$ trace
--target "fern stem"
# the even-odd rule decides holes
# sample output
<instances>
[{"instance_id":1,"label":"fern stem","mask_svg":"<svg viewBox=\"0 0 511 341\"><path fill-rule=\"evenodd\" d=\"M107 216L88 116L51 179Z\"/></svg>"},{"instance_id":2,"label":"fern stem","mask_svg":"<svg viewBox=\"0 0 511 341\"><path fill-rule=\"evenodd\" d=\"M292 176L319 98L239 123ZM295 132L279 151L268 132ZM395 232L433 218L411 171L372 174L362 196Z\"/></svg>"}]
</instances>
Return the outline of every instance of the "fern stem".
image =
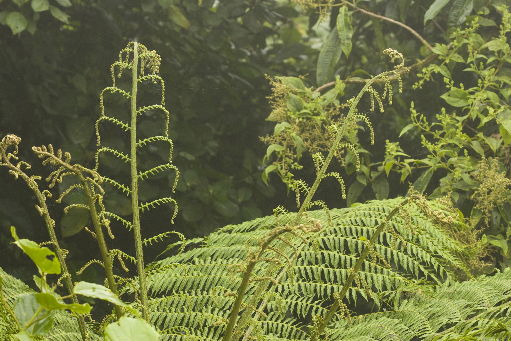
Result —
<instances>
[{"instance_id":1,"label":"fern stem","mask_svg":"<svg viewBox=\"0 0 511 341\"><path fill-rule=\"evenodd\" d=\"M340 129L337 133L334 142L330 148L326 158L320 170L317 174L316 178L314 182L302 203L294 220L294 225L297 225L301 222L303 215L307 210L320 184L324 177L340 143L347 133L346 129L346 125L342 125ZM408 70L408 68L402 68L402 69L384 72L366 81L363 87L354 99L346 116L346 120L349 120L352 116L356 114L356 109L362 97L365 93L372 85L374 83L378 83L380 80L393 75L400 74ZM262 311L267 302L262 301L257 310L256 315L260 314L259 311ZM283 276L286 270L284 267L276 275L277 281ZM243 340L248 339L252 327L249 327L249 329L245 334Z\"/></svg>"},{"instance_id":2,"label":"fern stem","mask_svg":"<svg viewBox=\"0 0 511 341\"><path fill-rule=\"evenodd\" d=\"M320 170L317 174L316 178L310 190L302 203L296 216L295 223L299 223L303 215L308 208L320 184L324 177L341 141L346 136L346 125L344 124L337 133L334 142L330 148L326 158ZM346 116L346 120L349 121L356 111L357 106L365 92L375 81L383 76L389 73L385 72L367 81L364 86L354 99Z\"/></svg>"},{"instance_id":3,"label":"fern stem","mask_svg":"<svg viewBox=\"0 0 511 341\"><path fill-rule=\"evenodd\" d=\"M411 198L407 197L389 213L381 223L376 227L374 232L367 244L362 251L354 266L350 271L349 275L332 305L329 309L324 318L319 321L318 325L311 338L311 341L317 341L319 337L323 334L326 327L341 306L342 302L361 268L368 256L371 248L375 243L380 235L384 230L386 226L397 213L409 202Z\"/></svg>"},{"instance_id":4,"label":"fern stem","mask_svg":"<svg viewBox=\"0 0 511 341\"><path fill-rule=\"evenodd\" d=\"M54 229L55 223L51 217L46 203L46 198L40 190L36 181L11 163L9 162L4 163L13 173L22 178L35 195L38 203L39 211L42 216L52 243L54 245L55 253L61 265L61 271L65 286L71 297L73 303L79 303L77 298L73 291L74 286L71 278L72 278L67 266L64 254L61 248L56 234ZM82 340L88 340L85 321L83 316L79 315L77 317ZM2 155L3 160L8 160L7 155Z\"/></svg>"},{"instance_id":5,"label":"fern stem","mask_svg":"<svg viewBox=\"0 0 511 341\"><path fill-rule=\"evenodd\" d=\"M74 166L58 157L54 153L48 152L41 148L33 147L32 149L39 157L44 156L52 159L52 160L76 175L80 181L82 185L88 200L88 205L89 212L95 231L95 238L98 244L103 261L103 265L105 270L105 274L111 291L117 295L118 295L118 289L114 278L112 258L110 256L102 228L97 211L94 193L89 186L89 183L83 173L83 167ZM122 312L121 308L114 304L115 313L118 318L122 317Z\"/></svg>"},{"instance_id":6,"label":"fern stem","mask_svg":"<svg viewBox=\"0 0 511 341\"><path fill-rule=\"evenodd\" d=\"M232 338L234 330L245 294L249 284L254 269L256 265L265 251L274 240L283 234L291 231L294 228L287 226L274 231L262 244L257 255L252 255L243 274L242 282L238 288L235 301L231 310L226 330L222 339L224 341L230 341Z\"/></svg>"},{"instance_id":7,"label":"fern stem","mask_svg":"<svg viewBox=\"0 0 511 341\"><path fill-rule=\"evenodd\" d=\"M131 101L130 143L130 159L131 181L131 194L132 210L133 214L132 218L132 222L136 255L139 286L139 293L142 306L142 315L145 320L148 320L148 306L147 289L143 255L143 248L141 232L138 191L137 153L137 93L139 57L138 52L138 42L133 42L132 80Z\"/></svg>"},{"instance_id":8,"label":"fern stem","mask_svg":"<svg viewBox=\"0 0 511 341\"><path fill-rule=\"evenodd\" d=\"M88 198L88 203L90 215L92 220L95 232L96 237L104 265L105 272L107 279L109 288L114 294L118 295L118 290L117 285L114 278L112 258L111 257L108 250L103 231L98 215L94 196L85 178L82 174L78 173L80 180L84 186L85 192ZM118 306L114 304L114 307L117 318L120 318L123 314L122 309Z\"/></svg>"}]
</instances>

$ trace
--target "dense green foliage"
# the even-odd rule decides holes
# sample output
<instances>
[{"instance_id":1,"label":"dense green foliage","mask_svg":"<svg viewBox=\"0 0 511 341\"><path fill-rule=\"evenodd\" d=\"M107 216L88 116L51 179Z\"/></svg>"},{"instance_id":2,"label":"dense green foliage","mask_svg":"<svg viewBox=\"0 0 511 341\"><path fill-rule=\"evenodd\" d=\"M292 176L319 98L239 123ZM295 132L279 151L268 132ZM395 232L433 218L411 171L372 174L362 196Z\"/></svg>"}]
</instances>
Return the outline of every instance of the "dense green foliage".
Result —
<instances>
[{"instance_id":1,"label":"dense green foliage","mask_svg":"<svg viewBox=\"0 0 511 341\"><path fill-rule=\"evenodd\" d=\"M31 258L20 282L13 277L12 264L0 269L0 335L7 340L255 340L502 340L511 338L509 269L511 226L511 105L511 15L508 0L367 1L363 0L225 1L146 0L142 2L43 0L2 0L0 6L0 30L7 32L0 59L7 66L0 69L0 168L6 198L0 200L0 225L0 243L10 244L4 250L22 250L7 260ZM95 64L106 65L105 59L114 60L105 79ZM259 134L268 149L251 145ZM233 223L209 234L210 229L229 221ZM112 56L112 45L120 47L118 57ZM272 209L273 215L250 220ZM31 217L28 202L36 203Z\"/></svg>"}]
</instances>

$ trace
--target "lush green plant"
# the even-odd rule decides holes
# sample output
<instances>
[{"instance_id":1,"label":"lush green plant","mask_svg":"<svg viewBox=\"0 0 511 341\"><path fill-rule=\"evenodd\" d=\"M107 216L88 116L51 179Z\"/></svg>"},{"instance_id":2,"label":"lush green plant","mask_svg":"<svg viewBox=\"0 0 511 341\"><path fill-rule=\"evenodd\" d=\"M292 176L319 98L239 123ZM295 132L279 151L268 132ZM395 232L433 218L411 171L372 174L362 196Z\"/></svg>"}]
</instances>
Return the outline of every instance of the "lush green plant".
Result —
<instances>
[{"instance_id":1,"label":"lush green plant","mask_svg":"<svg viewBox=\"0 0 511 341\"><path fill-rule=\"evenodd\" d=\"M221 238L211 245L212 249L200 248L175 256L187 258L190 252L195 262L207 270L205 274L192 270L192 278L198 277L198 282L187 280L189 270L183 272L185 264L171 258L160 264L152 264L148 280L144 268L139 210L176 203L172 197L151 199L146 203L139 203L141 193L138 188L147 177L170 171L174 174L170 178L173 190L179 173L171 161L173 145L168 136L169 113L164 106L164 84L158 75L160 56L135 42L120 52L119 59L111 66L112 86L105 88L100 95L101 114L96 124L97 139L96 168L92 170L71 162L71 155L55 149L50 145L32 149L46 164L54 168L46 179L50 188L70 177L76 180L61 192L56 202L62 202L75 191L84 192L85 202L69 202L64 211L82 209L88 212L94 227L92 234L97 241L103 258L85 265L98 263L104 267L109 289L86 283L73 284L68 269L64 275L71 297L85 293L114 303L119 325L105 328L105 333L129 329L136 319L126 321L121 315L134 312L117 299L118 285L122 285L121 294L135 294L138 298L132 307L140 310L143 318L156 324L163 334L192 334L196 332L229 340L253 333L283 333L281 337L292 338L309 334L315 339L324 335L332 321L338 319L338 309L346 310L345 299L356 301L359 295L369 302L382 306L381 299L398 300L403 283L411 284L409 276L438 283L462 276L470 276L470 268L477 259L477 254L467 252L467 245L474 246L471 232L445 207L432 205L414 194L396 204L375 203L375 214L362 214L367 208L356 209L356 221L371 228L352 229L348 213L348 230L328 231L323 224L337 228L343 225L344 213L335 218L328 209L321 219L315 219L307 212L315 205L327 207L314 196L321 182L331 174L328 170L334 155L345 145L342 141L358 116L357 107L364 93L375 94L372 83L398 73L403 66L401 54L389 50L390 55L398 60L398 68L373 77L349 103L348 119L339 126L325 156L315 153L317 178L310 187L302 180L291 179L291 185L296 184L299 211L293 216L281 215L269 224L273 229L256 229L254 237L241 225L241 244L236 245L237 231L229 231L228 238ZM30 165L18 159L19 137L7 134L1 145L2 166L7 167L14 176L22 178L34 192L39 201L38 210L44 218L59 260L66 270L65 258L54 233L55 225L45 201L53 195L47 190L40 191L38 183L40 177L26 175ZM190 308L204 307L204 296L209 300L218 295L228 298L216 313L224 319L210 320L211 326L203 325L202 314L183 314L182 307L175 307L174 296L177 290L186 291L177 294L182 298L189 290L202 304L187 302ZM136 254L134 258L119 250L108 250L103 230L112 236L113 222L133 230ZM108 196L107 187L111 190L120 190L131 199L131 222L105 205ZM137 120L140 115L153 119L163 116L161 136L143 136L137 133ZM156 160L149 170L138 170L136 158L151 156L147 144L164 144L164 164ZM107 139L101 131L109 124L130 135L130 149L125 152ZM127 281L114 275L112 262L115 256L124 267L123 258L137 263L137 279ZM317 258L309 253L319 248L324 253L318 259L329 256L340 267L331 273L318 264L312 263L309 269L302 273L295 264L312 261ZM108 175L108 166L116 160L129 165L130 186ZM302 312L296 319L283 321L278 313L279 300L288 301ZM146 83L157 85L158 105L138 97L139 84ZM467 240L456 242L449 232L440 228L439 224L451 225L458 230L455 236L465 235ZM117 112L116 107L128 99L130 104L129 118ZM232 252L222 252L223 261L217 262L215 255L226 244ZM71 306L62 303L62 297L48 293L59 302L59 308L72 310ZM38 319L39 310L52 312L41 304L29 320ZM82 339L87 338L87 327L80 317ZM340 233L345 236L337 241L329 240L328 235ZM312 324L309 328L298 327L304 317ZM174 292L160 299L154 296L163 290ZM331 283L343 278L339 293ZM268 330L261 327L260 318L265 324L279 326ZM421 233L406 228L407 225L421 227ZM150 242L166 237L166 233L146 240ZM295 286L296 276L303 277L303 284ZM202 261L197 250L210 255ZM23 333L32 324L20 324ZM261 315L267 309L277 309L274 313ZM326 286L317 281L326 276ZM190 242L180 241L181 249ZM151 302L147 299L148 289L152 296ZM306 197L299 200L301 191ZM316 311L309 311L309 307L316 307Z\"/></svg>"},{"instance_id":2,"label":"lush green plant","mask_svg":"<svg viewBox=\"0 0 511 341\"><path fill-rule=\"evenodd\" d=\"M74 285L65 260L65 253L60 246L55 231L55 224L47 205L47 199L53 196L49 189L41 190L38 183L42 176L29 175L25 172L32 167L28 163L19 159L18 155L21 139L14 135L6 135L0 143L0 166L7 168L14 177L23 179L38 199L37 209L44 220L57 256L53 263L45 264L45 257L52 256L47 248L40 248L37 243L18 239L13 231L13 237L38 266L42 278L39 286L46 297L55 297L56 302L53 307L39 299L31 299L30 314L26 313L27 321L17 321L22 333L36 335L48 331L48 328L38 328L38 333L32 331L35 327L33 322L43 319L54 309L67 309L81 314L89 312L77 302L76 294L80 294L100 298L117 297L119 280L113 272L113 262L116 258L127 272L124 260L130 260L137 265L138 304L143 318L148 319L148 306L143 251L143 246L159 241L175 232L166 232L150 238L143 238L141 230L141 212L169 204L174 206L173 220L177 211L177 202L171 196L159 197L157 192L145 202L138 202L142 196L138 191L148 179L170 171L174 173L171 193L175 190L179 174L178 170L172 163L173 144L167 133L171 115L165 107L165 88L163 80L159 75L160 55L135 42L130 44L119 53L119 59L111 65L112 86L105 88L100 95L100 116L96 123L97 142L96 165L94 170L71 162L71 155L59 149L55 150L52 145L31 148L44 164L54 168L45 179L50 190L57 184L68 183L68 187L60 187L60 193L56 200L57 203L66 202L64 212L83 209L89 216L95 231L87 229L97 241L102 259L88 262L80 271L93 264L100 264L104 269L109 289L83 282ZM105 231L113 240L112 221L134 232L135 258L118 249L109 250L105 236ZM128 196L131 201L131 222L108 207L108 198L103 187L108 185ZM130 185L124 185L121 179L100 175L99 170L106 174L109 169L101 164L105 161L103 154L110 155L129 165ZM125 152L100 133L105 124L112 124L124 133L130 132L130 149ZM68 306L61 302L62 298L54 293L45 282L45 274L60 274L62 266L63 279L73 304ZM164 163L159 162L160 154L152 155L156 160L150 169L140 169L137 162L137 152L145 150L144 157L150 157L149 147L163 147ZM106 334L129 328L137 320L122 320L124 304L117 298L108 300L113 303L120 326L106 327ZM145 118L154 122L158 114L162 117L159 124L162 128L158 136L146 136L137 132L138 122ZM158 104L138 103L138 91L149 85L158 88ZM107 106L107 101L116 95L130 103L128 117ZM84 318L79 315L80 331L83 339L88 338ZM24 306L26 301L17 301L15 306ZM71 196L78 191L82 196ZM39 255L40 259L36 259L33 255Z\"/></svg>"},{"instance_id":3,"label":"lush green plant","mask_svg":"<svg viewBox=\"0 0 511 341\"><path fill-rule=\"evenodd\" d=\"M0 24L8 26L11 30L13 34L19 34L26 30L32 34L34 34L37 28L37 24L41 15L45 15L45 12L49 13L54 18L64 23L69 24L69 15L62 9L72 6L71 0L57 0L53 1L45 0L5 0L10 3L0 11Z\"/></svg>"},{"instance_id":4,"label":"lush green plant","mask_svg":"<svg viewBox=\"0 0 511 341\"><path fill-rule=\"evenodd\" d=\"M426 156L421 158L411 157L404 152L397 142L388 142L383 168L388 175L392 171L399 173L401 181L409 179L410 175L420 174L414 182L414 187L422 193L430 188L431 197L450 195L460 208L470 216L471 224L483 228L488 242L500 248L504 266L508 265L511 257L509 251L510 221L511 178L509 156L511 141L511 107L509 103L511 92L509 72L511 65L511 50L508 39L511 29L511 15L506 7L496 7L501 15L499 24L483 15L472 19L467 27L453 31L450 44L437 44L432 51L438 56L439 62L423 69L415 86L419 88L430 82L440 83L447 91L440 97L449 105L432 119L418 112L412 104L411 111L411 123L403 128L401 135L411 132L420 134L420 144ZM464 70L462 75L457 70Z\"/></svg>"},{"instance_id":5,"label":"lush green plant","mask_svg":"<svg viewBox=\"0 0 511 341\"><path fill-rule=\"evenodd\" d=\"M160 221L176 217L177 203L173 195L180 174L172 161L174 146L168 132L170 115L165 106L165 86L159 74L161 56L136 42L128 44L111 67L112 85L100 92L100 116L96 123L97 148L93 170L71 160L71 155L49 145L31 149L52 170L46 178L48 189L42 189L42 176L30 175L31 164L20 159L20 138L10 133L0 142L0 165L29 186L33 193L50 237L51 249L12 234L16 244L36 263L40 276L34 279L40 290L35 293L7 274L0 271L0 330L13 339L97 339L102 334L106 340L154 339L158 338L186 340L207 339L237 340L262 339L288 340L351 339L454 340L481 337L499 339L511 337L509 313L509 272L457 284L483 271L484 248L474 227L447 197L428 200L418 192L420 181L402 199L378 200L341 209L329 209L326 202L317 198L320 186L329 176L337 180L345 197L345 178L335 167L363 173L370 180L381 178L381 174L400 164L379 164L376 176L370 171L372 165L357 136L363 126L374 141L373 124L362 112L383 109L383 100L392 103L394 87L404 88L401 76L434 60L434 54L407 68L403 55L392 48L384 51L390 58L392 67L367 78L340 79L335 71L341 55L351 55L352 10L398 25L414 35L427 49L439 54L420 34L407 25L362 9L357 2L301 2L337 14L318 60L318 88L307 87L300 77L274 77L271 119L278 122L272 135L265 138L269 145L265 159L272 162L263 173L264 180L275 170L295 194L298 210L293 214L278 206L273 216L228 226L204 238L187 239L172 230L145 239L150 223L141 216L147 209L171 206L171 210L158 211ZM60 246L49 201L54 198L51 189L58 189L57 203L65 202L64 213L85 212L94 229L84 228L98 243L101 259L88 262L82 269L101 264L106 286L83 282L75 283L66 262L67 251ZM508 183L489 161L483 160L474 176L483 184L473 191L483 205L480 209L506 204L501 197ZM173 255L145 266L143 247L177 234L178 239L166 248ZM91 307L78 302L77 294L112 302L112 311L100 322L87 314ZM123 228L132 230L135 255L109 246ZM472 2L453 1L451 9L461 13L462 23L472 11ZM423 20L434 20L447 1L433 1ZM63 296L47 280L47 274L61 274L56 283L64 281L68 294ZM437 135L426 121L425 130L440 138L450 132L451 116L440 115L446 129ZM467 103L487 90L479 84L466 92ZM125 261L136 265L137 276L119 275L117 271L127 268ZM506 39L508 14L504 7L500 42ZM441 64L424 68L423 79L433 72L445 72ZM448 80L450 101L463 89ZM389 193L382 184L372 186L381 199ZM396 144L388 144L395 157L403 153ZM166 185L145 187L150 177ZM503 103L492 103L496 121ZM314 172L306 173L307 159L309 154ZM382 323L392 327L374 330L373 326ZM483 177L494 171L491 184ZM496 100L495 96L487 95L482 99ZM72 313L78 322L68 319ZM458 321L447 321L455 315Z\"/></svg>"}]
</instances>

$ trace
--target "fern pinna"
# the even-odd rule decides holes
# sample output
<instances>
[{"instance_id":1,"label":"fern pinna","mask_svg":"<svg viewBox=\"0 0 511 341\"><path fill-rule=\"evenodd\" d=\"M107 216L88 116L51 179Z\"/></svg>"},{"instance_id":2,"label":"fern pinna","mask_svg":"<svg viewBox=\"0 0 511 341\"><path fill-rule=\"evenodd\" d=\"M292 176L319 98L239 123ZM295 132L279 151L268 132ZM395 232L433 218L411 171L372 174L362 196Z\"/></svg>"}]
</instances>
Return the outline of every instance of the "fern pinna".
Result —
<instances>
[{"instance_id":1,"label":"fern pinna","mask_svg":"<svg viewBox=\"0 0 511 341\"><path fill-rule=\"evenodd\" d=\"M111 73L112 85L102 90L100 94L100 116L96 123L97 148L95 170L102 173L102 180L131 198L131 206L132 220L128 221L115 212L105 210L102 214L133 231L134 235L137 267L139 280L138 284L143 316L147 318L147 303L143 251L144 242L141 231L140 214L159 206L166 205L173 205L172 222L177 214L177 202L170 196L152 198L145 202L139 202L139 184L170 170L174 175L171 192L175 190L179 176L179 172L176 166L172 163L173 143L169 136L170 113L165 107L165 87L163 79L159 75L159 70L161 58L155 51L149 50L143 45L133 41L127 47L120 51L118 60L111 65ZM129 165L130 184L125 184L102 171L102 157L105 153ZM102 126L108 124L130 134L129 151L121 150L115 146L107 144L102 137L101 130ZM159 144L168 149L164 163L154 162L145 164L155 165L148 169L140 169L137 158L139 153L150 154L150 150ZM142 137L137 130L141 116L147 116L153 119L155 115L160 115L164 117L160 125L160 135ZM124 100L129 102L130 113L129 118L106 111L105 96L119 96ZM139 105L137 96L140 86L150 86L157 87L160 94L157 104L149 104ZM125 72L129 72L128 86L123 89L122 83L127 77L123 77ZM159 235L146 242L163 237Z\"/></svg>"},{"instance_id":2,"label":"fern pinna","mask_svg":"<svg viewBox=\"0 0 511 341\"><path fill-rule=\"evenodd\" d=\"M307 221L320 227L320 231L308 236L309 240L301 244L296 259L290 264L292 254L297 245L296 238L283 238L289 241L289 249L267 249L263 261L258 263L242 307L242 314L249 311L250 318L235 331L236 339L251 339L258 336L279 339L309 339L316 316L323 316L346 280L356 260L377 226L403 199L377 201L351 208L308 212ZM220 339L223 335L236 290L239 286L246 259L276 226L284 226L294 221L294 213L282 216L272 216L223 228L204 239L187 242L186 247L194 247L151 265L148 281L151 298L149 302L151 321L164 332L167 340ZM336 323L349 315L349 310L360 310L359 302L372 305L374 309L390 306L407 286L411 288L420 281L435 284L450 281L466 273L464 263L469 257L466 253L467 245L452 238L447 228L466 229L455 213L451 213L438 202L426 203L430 211L425 210L422 203L414 203L404 206L402 212L389 223L389 227L379 237L356 279L356 284L350 288L341 310L331 322ZM276 263L288 269L282 278L262 277L270 265ZM270 282L270 290L254 296L258 282ZM296 234L306 235L301 229ZM442 218L443 222L434 220Z\"/></svg>"}]
</instances>

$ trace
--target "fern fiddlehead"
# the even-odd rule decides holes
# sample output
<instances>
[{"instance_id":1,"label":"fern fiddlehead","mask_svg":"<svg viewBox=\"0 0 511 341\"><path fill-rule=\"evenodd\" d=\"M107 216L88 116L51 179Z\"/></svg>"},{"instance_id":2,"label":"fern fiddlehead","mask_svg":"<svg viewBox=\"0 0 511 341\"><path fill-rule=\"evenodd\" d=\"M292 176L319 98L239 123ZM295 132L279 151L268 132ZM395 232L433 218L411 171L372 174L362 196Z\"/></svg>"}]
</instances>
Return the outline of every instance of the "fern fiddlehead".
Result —
<instances>
[{"instance_id":1,"label":"fern fiddlehead","mask_svg":"<svg viewBox=\"0 0 511 341\"><path fill-rule=\"evenodd\" d=\"M132 230L135 246L135 253L138 281L138 290L143 319L149 320L146 276L144 268L144 256L143 249L145 240L142 234L141 215L147 211L162 206L173 206L171 223L177 214L177 203L173 197L167 196L140 202L139 194L140 183L165 172L173 173L174 177L170 192L174 193L179 177L179 172L176 166L172 163L173 143L168 134L168 128L170 121L170 113L165 107L165 87L163 79L159 75L159 67L162 59L155 51L149 50L143 45L136 42L132 42L120 52L118 60L113 63L110 70L111 74L112 85L104 89L100 94L100 116L96 122L97 149L95 158L96 162L95 170L99 172L102 155L108 155L122 161L129 166L130 184L125 184L113 177L102 175L103 181L128 196L131 201L131 220L126 219L115 213L105 209L101 214L106 219L110 219L119 223L127 229ZM163 143L168 150L166 163L156 165L146 170L142 170L136 154L143 148L147 148L154 143ZM104 124L111 124L129 135L129 152L124 152L106 144L101 138L100 127ZM159 135L142 138L137 129L137 124L139 117L152 112L163 115L164 121ZM129 100L129 115L125 120L106 114L105 105L105 99L107 95L118 95L124 100ZM138 99L139 86L146 83L154 84L160 87L161 96L159 102L155 104L139 106ZM125 70L130 71L129 78L130 89L123 89L117 80L122 78ZM162 239L171 234L166 233L148 238L149 243ZM122 258L117 252L117 257L121 262Z\"/></svg>"},{"instance_id":2,"label":"fern fiddlehead","mask_svg":"<svg viewBox=\"0 0 511 341\"><path fill-rule=\"evenodd\" d=\"M43 219L51 241L55 249L55 253L61 265L62 272L62 276L64 283L73 303L78 303L78 300L73 291L74 286L66 262L64 252L60 246L55 230L55 221L51 217L46 202L46 196L51 194L47 191L41 191L37 182L41 177L33 175L29 176L22 168L30 169L32 165L19 159L17 155L21 141L20 137L11 134L4 137L0 143L0 166L5 166L15 178L20 178L24 181L34 194L38 203L36 207ZM87 341L88 337L84 317L80 315L77 318L82 339Z\"/></svg>"},{"instance_id":3,"label":"fern fiddlehead","mask_svg":"<svg viewBox=\"0 0 511 341\"><path fill-rule=\"evenodd\" d=\"M50 165L57 166L57 170L53 171L49 178L51 182L50 186L58 182L61 183L64 175L75 175L78 179L81 185L72 185L61 194L57 201L60 202L73 190L78 189L83 191L87 198L87 204L82 207L87 209L91 218L94 228L93 238L97 241L102 259L102 263L98 262L104 267L109 289L118 296L118 291L117 284L114 278L112 258L109 251L103 232L103 225L108 229L109 224L107 220L101 218L101 212L98 212L98 204L101 211L102 195L104 191L101 186L102 179L97 172L86 168L78 164L71 164L71 157L69 153L63 153L59 148L56 153L52 145L31 148L39 158L43 159L43 165ZM114 307L118 319L122 316L122 311L120 307L116 305ZM78 204L71 204L64 208L65 212ZM92 263L88 263L80 270L82 271ZM97 189L100 193L96 194Z\"/></svg>"}]
</instances>

